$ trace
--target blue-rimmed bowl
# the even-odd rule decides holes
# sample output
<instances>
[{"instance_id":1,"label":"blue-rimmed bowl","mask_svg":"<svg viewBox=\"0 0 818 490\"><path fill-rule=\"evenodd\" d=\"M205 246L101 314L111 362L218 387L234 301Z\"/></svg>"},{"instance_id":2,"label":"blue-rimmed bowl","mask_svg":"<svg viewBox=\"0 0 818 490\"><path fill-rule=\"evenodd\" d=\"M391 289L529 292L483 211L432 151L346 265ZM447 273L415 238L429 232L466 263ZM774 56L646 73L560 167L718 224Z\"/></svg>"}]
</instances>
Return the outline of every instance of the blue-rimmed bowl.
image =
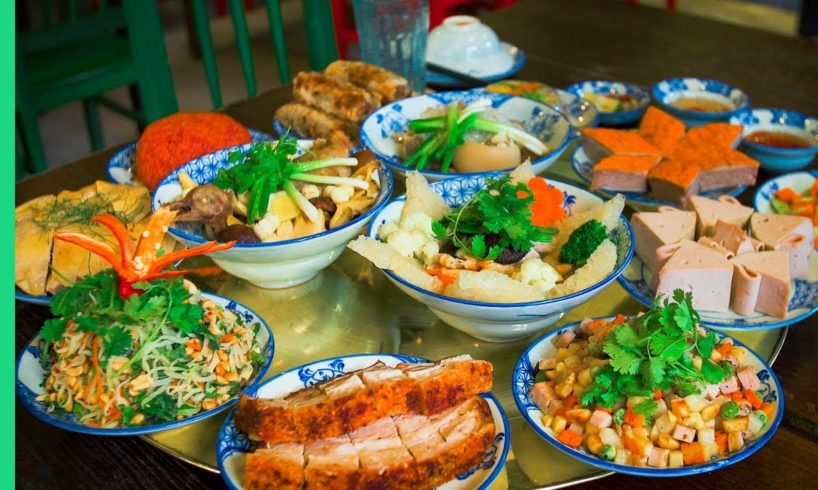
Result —
<instances>
[{"instance_id":1,"label":"blue-rimmed bowl","mask_svg":"<svg viewBox=\"0 0 818 490\"><path fill-rule=\"evenodd\" d=\"M463 72L475 78L480 79L483 83L487 84L506 79L511 77L520 71L525 65L527 60L525 52L521 49L508 43L500 41L500 49L512 57L513 63L510 68L501 67L501 70L487 66L473 66ZM468 88L469 84L448 75L440 73L427 69L426 74L426 80L427 84L432 86L452 89L461 88ZM453 68L456 71L461 71Z\"/></svg>"},{"instance_id":2,"label":"blue-rimmed bowl","mask_svg":"<svg viewBox=\"0 0 818 490\"><path fill-rule=\"evenodd\" d=\"M494 111L508 120L521 123L524 129L547 145L550 152L531 161L535 172L539 174L551 165L568 146L572 130L570 123L562 113L552 107L530 99L478 90L464 91L441 92L408 98L385 105L366 118L361 127L361 142L364 147L372 151L400 176L405 177L405 172L416 170L403 165L402 159L398 156L397 143L392 136L407 130L410 120L425 117L423 114L427 109L446 106L451 103L457 101L468 104L480 99L490 99ZM469 173L443 172L425 169L420 171L430 183L449 178L466 175L473 176L488 175L498 171ZM502 171L512 171L512 167Z\"/></svg>"},{"instance_id":3,"label":"blue-rimmed bowl","mask_svg":"<svg viewBox=\"0 0 818 490\"><path fill-rule=\"evenodd\" d=\"M613 271L600 281L579 291L565 296L537 301L510 303L493 303L465 300L443 295L424 289L409 282L389 270L383 271L395 285L412 298L426 305L438 318L457 329L479 339L494 342L508 342L518 340L539 332L557 322L568 311L590 300L621 274L632 257L634 248L632 229L625 217L621 216L618 224L609 236L617 248L617 261ZM476 176L450 179L432 184L431 188L443 197L449 207L454 208L463 204L476 192L484 187L485 178ZM569 184L550 179L548 184L561 190L564 194L563 205L569 215L582 212L602 204L603 200L594 194ZM367 235L378 240L378 229L386 222L398 222L406 200L405 194L395 199L376 215L370 224Z\"/></svg>"},{"instance_id":4,"label":"blue-rimmed bowl","mask_svg":"<svg viewBox=\"0 0 818 490\"><path fill-rule=\"evenodd\" d=\"M744 91L727 84L716 80L697 78L674 78L660 81L651 88L651 95L656 104L666 111L681 119L689 127L694 127L716 121L725 121L738 112L750 106L750 98ZM729 110L718 112L709 112L688 110L677 107L672 103L682 98L694 98L692 97L710 99L725 104L733 108Z\"/></svg>"},{"instance_id":5,"label":"blue-rimmed bowl","mask_svg":"<svg viewBox=\"0 0 818 490\"><path fill-rule=\"evenodd\" d=\"M122 428L109 428L91 427L80 422L71 414L61 414L49 413L43 403L35 398L44 392L42 384L45 379L46 372L40 363L40 340L38 335L33 338L18 357L16 367L16 393L23 405L38 419L62 429L86 434L110 436L126 436L145 435L172 429L176 429L202 420L220 413L234 405L238 400L238 394L223 404L211 410L205 411L183 419L153 425ZM261 315L246 307L230 299L211 293L202 292L201 296L234 313L247 324L259 323L262 327L257 333L265 360L249 381L246 389L251 390L266 374L273 360L275 346L272 331Z\"/></svg>"},{"instance_id":6,"label":"blue-rimmed bowl","mask_svg":"<svg viewBox=\"0 0 818 490\"><path fill-rule=\"evenodd\" d=\"M612 95L617 96L628 95L634 98L637 102L637 108L625 111L607 112L599 110L599 116L601 125L618 126L633 123L640 120L650 102L650 95L646 90L637 85L622 82L599 80L597 81L585 81L574 84L566 88L567 91L581 97L585 97L586 94L591 93L603 95Z\"/></svg>"},{"instance_id":7,"label":"blue-rimmed bowl","mask_svg":"<svg viewBox=\"0 0 818 490\"><path fill-rule=\"evenodd\" d=\"M808 165L818 153L818 119L811 117L799 112L783 109L746 109L730 117L729 123L744 126L742 134L741 150L751 157L759 161L763 169L773 173L780 173L789 172L800 169ZM772 131L797 137L810 146L805 148L783 148L766 145L747 140L746 136L757 131Z\"/></svg>"},{"instance_id":8,"label":"blue-rimmed bowl","mask_svg":"<svg viewBox=\"0 0 818 490\"><path fill-rule=\"evenodd\" d=\"M533 430L558 449L579 460L607 471L649 477L679 477L705 473L723 468L743 460L755 453L773 437L783 417L784 409L783 390L779 381L772 369L761 357L736 339L732 339L735 345L743 347L749 353L743 363L755 368L762 385L760 391L764 401L773 405L775 409L775 415L763 429L763 433L747 444L739 451L727 457L704 464L679 468L662 468L640 467L620 464L604 460L582 449L574 449L558 441L551 431L542 424L542 413L528 394L533 386L539 360L556 356L557 349L552 342L555 337L569 330L573 331L579 326L578 322L555 330L538 339L529 346L516 363L512 376L512 392L517 407ZM719 340L726 337L723 333L715 332Z\"/></svg>"},{"instance_id":9,"label":"blue-rimmed bowl","mask_svg":"<svg viewBox=\"0 0 818 490\"><path fill-rule=\"evenodd\" d=\"M581 143L575 149L572 157L571 164L573 169L578 176L590 186L593 176L593 168L595 164L589 159ZM679 202L671 201L662 201L651 198L647 192L621 192L630 204L640 205L644 209L654 208L660 206L668 206L679 207ZM707 197L714 198L723 195L739 196L748 186L740 186L738 187L725 188L702 192L698 194ZM608 195L613 195L615 191L608 191L600 188L599 192Z\"/></svg>"},{"instance_id":10,"label":"blue-rimmed bowl","mask_svg":"<svg viewBox=\"0 0 818 490\"><path fill-rule=\"evenodd\" d=\"M372 218L387 202L391 195L394 183L391 172L381 163L379 169L380 190L375 202L367 211L341 226L320 233L292 239L266 243L238 243L228 250L208 255L217 265L229 273L263 288L283 288L305 283L334 262L342 253L346 244L358 235ZM183 193L177 177L180 171L185 171L198 185L212 182L220 169L232 167L235 163L228 162L228 155L237 150L246 151L252 144L218 151L204 156L187 163L169 175L157 186L152 195L152 211L174 201ZM172 236L190 248L207 243L196 226L174 225L168 229ZM299 139L299 147L304 148L311 145L311 141Z\"/></svg>"},{"instance_id":11,"label":"blue-rimmed bowl","mask_svg":"<svg viewBox=\"0 0 818 490\"><path fill-rule=\"evenodd\" d=\"M288 394L340 376L348 372L365 368L379 361L393 367L399 363L417 363L428 362L426 359L398 354L359 354L331 358L313 362L286 371L245 392L249 395L264 398L277 398ZM499 401L489 392L480 395L488 402L495 425L495 436L494 443L485 453L483 462L477 467L440 486L437 490L459 490L486 489L496 479L503 467L511 444L511 432L507 417ZM221 475L230 490L243 490L244 455L254 450L254 443L234 425L234 412L230 411L218 434L216 456Z\"/></svg>"},{"instance_id":12,"label":"blue-rimmed bowl","mask_svg":"<svg viewBox=\"0 0 818 490\"><path fill-rule=\"evenodd\" d=\"M755 210L761 213L776 214L776 212L772 207L770 201L778 190L786 188L791 188L797 193L802 195L809 192L818 176L818 170L809 170L807 171L797 172L781 175L767 181L756 190L753 201Z\"/></svg>"},{"instance_id":13,"label":"blue-rimmed bowl","mask_svg":"<svg viewBox=\"0 0 818 490\"><path fill-rule=\"evenodd\" d=\"M756 311L752 315L746 316L740 315L729 309L725 312L700 311L701 323L710 327L727 330L748 330L782 328L804 320L818 311L818 260L810 260L807 278L803 279L792 279L792 295L789 302L787 315L784 319L775 317ZM636 299L647 306L651 305L655 297L655 291L650 287L651 281L651 273L638 256L635 256L617 281Z\"/></svg>"},{"instance_id":14,"label":"blue-rimmed bowl","mask_svg":"<svg viewBox=\"0 0 818 490\"><path fill-rule=\"evenodd\" d=\"M133 185L135 182L133 172L134 159L137 142L133 142L125 146L113 154L106 164L106 175L109 181L119 184ZM252 129L248 129L253 142L263 141L272 139L271 135Z\"/></svg>"}]
</instances>

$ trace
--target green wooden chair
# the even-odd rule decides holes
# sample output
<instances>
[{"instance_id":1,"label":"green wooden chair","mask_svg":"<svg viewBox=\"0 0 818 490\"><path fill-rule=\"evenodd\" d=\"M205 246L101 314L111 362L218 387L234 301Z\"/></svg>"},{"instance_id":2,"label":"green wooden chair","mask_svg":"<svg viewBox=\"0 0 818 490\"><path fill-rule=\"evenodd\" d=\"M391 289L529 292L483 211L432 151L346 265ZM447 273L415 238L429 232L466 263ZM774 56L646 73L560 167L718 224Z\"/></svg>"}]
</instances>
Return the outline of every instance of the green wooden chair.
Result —
<instances>
[{"instance_id":1,"label":"green wooden chair","mask_svg":"<svg viewBox=\"0 0 818 490\"><path fill-rule=\"evenodd\" d=\"M312 69L321 70L338 57L330 2L326 0L302 0L308 43L308 52ZM198 40L206 77L214 108L222 107L222 98L217 66L205 0L188 0ZM237 47L248 96L254 96L257 91L255 72L248 29L242 0L228 0L229 12L231 16ZM268 18L269 27L281 83L285 84L291 81L291 73L279 0L264 0Z\"/></svg>"},{"instance_id":2,"label":"green wooden chair","mask_svg":"<svg viewBox=\"0 0 818 490\"><path fill-rule=\"evenodd\" d=\"M42 24L18 33L16 40L16 105L17 125L26 158L17 158L18 179L22 170L33 174L47 168L43 144L37 125L37 116L65 104L82 101L92 149L99 150L105 147L99 112L102 105L135 120L140 127L165 115L176 112L178 108L160 22L156 0L122 0L115 5L107 0L98 0L96 11L79 13L77 0L59 1L39 0L39 11L42 15ZM105 93L120 87L131 87L135 108L126 107L105 97ZM51 9L54 4L64 10L59 16Z\"/></svg>"}]
</instances>

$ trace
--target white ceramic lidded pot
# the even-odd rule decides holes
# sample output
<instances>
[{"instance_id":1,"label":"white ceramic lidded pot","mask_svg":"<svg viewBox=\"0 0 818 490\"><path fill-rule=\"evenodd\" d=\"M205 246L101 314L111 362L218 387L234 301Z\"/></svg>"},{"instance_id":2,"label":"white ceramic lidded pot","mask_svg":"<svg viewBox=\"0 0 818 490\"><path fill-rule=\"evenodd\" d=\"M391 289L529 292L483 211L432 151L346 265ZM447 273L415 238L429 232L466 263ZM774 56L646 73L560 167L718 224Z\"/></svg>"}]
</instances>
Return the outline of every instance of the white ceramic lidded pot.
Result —
<instances>
[{"instance_id":1,"label":"white ceramic lidded pot","mask_svg":"<svg viewBox=\"0 0 818 490\"><path fill-rule=\"evenodd\" d=\"M499 39L494 31L475 17L466 15L459 15L446 18L441 24L430 32L427 44L427 61L458 71L465 72L475 68L490 66L493 71L501 72L511 69L514 63L514 58L506 50L502 49Z\"/></svg>"}]
</instances>

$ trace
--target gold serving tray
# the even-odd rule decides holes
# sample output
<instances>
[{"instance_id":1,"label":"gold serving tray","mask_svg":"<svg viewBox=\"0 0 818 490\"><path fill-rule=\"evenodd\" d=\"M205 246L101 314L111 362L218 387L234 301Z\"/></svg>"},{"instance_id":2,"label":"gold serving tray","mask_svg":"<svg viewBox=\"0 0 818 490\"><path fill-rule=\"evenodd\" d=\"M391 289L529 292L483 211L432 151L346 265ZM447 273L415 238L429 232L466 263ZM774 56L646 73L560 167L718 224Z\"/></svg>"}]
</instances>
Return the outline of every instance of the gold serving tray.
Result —
<instances>
[{"instance_id":1,"label":"gold serving tray","mask_svg":"<svg viewBox=\"0 0 818 490\"><path fill-rule=\"evenodd\" d=\"M494 393L502 404L510 420L512 448L502 473L492 485L492 489L518 489L555 488L600 478L610 474L571 458L547 443L529 427L516 408L511 391L512 370L518 358L535 337L512 343L491 343L475 339L452 328L436 318L425 306L412 300L393 285L382 272L353 252L347 250L335 264L304 285L282 290L264 290L227 275L196 281L201 288L234 299L259 313L269 324L274 334L275 355L268 377L307 362L346 354L376 352L409 354L434 359L466 353L494 364ZM225 415L221 414L195 424L145 437L146 441L175 457L209 471L218 472L215 459L216 437ZM634 314L644 308L615 281L591 301L569 312L559 325L580 320L586 317L605 316L617 313ZM787 329L729 332L771 362L776 357L786 336ZM563 156L545 175L579 183Z\"/></svg>"}]
</instances>

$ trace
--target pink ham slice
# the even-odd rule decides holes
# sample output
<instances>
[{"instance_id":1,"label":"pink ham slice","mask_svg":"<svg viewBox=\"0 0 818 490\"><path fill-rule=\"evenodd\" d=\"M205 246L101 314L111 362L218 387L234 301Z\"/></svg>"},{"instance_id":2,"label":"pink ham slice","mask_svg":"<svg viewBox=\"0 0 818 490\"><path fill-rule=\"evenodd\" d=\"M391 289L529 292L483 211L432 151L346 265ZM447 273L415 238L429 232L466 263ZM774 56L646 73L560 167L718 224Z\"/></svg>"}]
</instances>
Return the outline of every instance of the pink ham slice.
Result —
<instances>
[{"instance_id":1,"label":"pink ham slice","mask_svg":"<svg viewBox=\"0 0 818 490\"><path fill-rule=\"evenodd\" d=\"M737 372L737 377L743 389L753 391L757 390L761 387L761 383L756 373L754 368L751 366L746 366Z\"/></svg>"},{"instance_id":2,"label":"pink ham slice","mask_svg":"<svg viewBox=\"0 0 818 490\"><path fill-rule=\"evenodd\" d=\"M714 226L713 233L710 238L732 252L736 255L747 253L762 251L764 248L764 244L758 240L750 237L743 228L734 224L719 219Z\"/></svg>"},{"instance_id":3,"label":"pink ham slice","mask_svg":"<svg viewBox=\"0 0 818 490\"><path fill-rule=\"evenodd\" d=\"M646 212L634 213L631 220L635 238L635 252L651 273L655 273L658 269L655 258L657 249L664 245L677 243L683 239L694 240L696 217L695 213L688 211L682 211L669 207L660 207L658 212Z\"/></svg>"},{"instance_id":4,"label":"pink ham slice","mask_svg":"<svg viewBox=\"0 0 818 490\"><path fill-rule=\"evenodd\" d=\"M730 289L733 272L733 266L724 256L708 247L689 240L683 240L675 251L658 272L657 294L671 297L675 289L693 292L693 307L702 311L727 311L730 300Z\"/></svg>"},{"instance_id":5,"label":"pink ham slice","mask_svg":"<svg viewBox=\"0 0 818 490\"><path fill-rule=\"evenodd\" d=\"M685 208L696 212L697 216L696 237L709 236L714 235L716 223L720 220L726 223L732 224L743 228L747 223L754 211L752 208L744 206L731 196L721 196L716 200L694 195L689 197L685 204Z\"/></svg>"},{"instance_id":6,"label":"pink ham slice","mask_svg":"<svg viewBox=\"0 0 818 490\"><path fill-rule=\"evenodd\" d=\"M783 319L787 315L789 298L791 294L791 280L789 272L789 258L787 253L782 251L764 251L739 255L730 261L735 267L733 283L732 300L732 306L735 311L743 315L749 315L755 310Z\"/></svg>"},{"instance_id":7,"label":"pink ham slice","mask_svg":"<svg viewBox=\"0 0 818 490\"><path fill-rule=\"evenodd\" d=\"M699 238L697 242L710 248L715 251L719 253L727 259L732 259L735 255L735 253L725 247L720 243L713 239L709 237L704 236Z\"/></svg>"},{"instance_id":8,"label":"pink ham slice","mask_svg":"<svg viewBox=\"0 0 818 490\"><path fill-rule=\"evenodd\" d=\"M757 239L763 243L768 250L780 250L785 251L789 254L790 262L790 275L794 278L803 278L807 276L809 265L809 255L813 252L814 230L811 220L805 217L790 215L756 213L750 220L751 233Z\"/></svg>"}]
</instances>

